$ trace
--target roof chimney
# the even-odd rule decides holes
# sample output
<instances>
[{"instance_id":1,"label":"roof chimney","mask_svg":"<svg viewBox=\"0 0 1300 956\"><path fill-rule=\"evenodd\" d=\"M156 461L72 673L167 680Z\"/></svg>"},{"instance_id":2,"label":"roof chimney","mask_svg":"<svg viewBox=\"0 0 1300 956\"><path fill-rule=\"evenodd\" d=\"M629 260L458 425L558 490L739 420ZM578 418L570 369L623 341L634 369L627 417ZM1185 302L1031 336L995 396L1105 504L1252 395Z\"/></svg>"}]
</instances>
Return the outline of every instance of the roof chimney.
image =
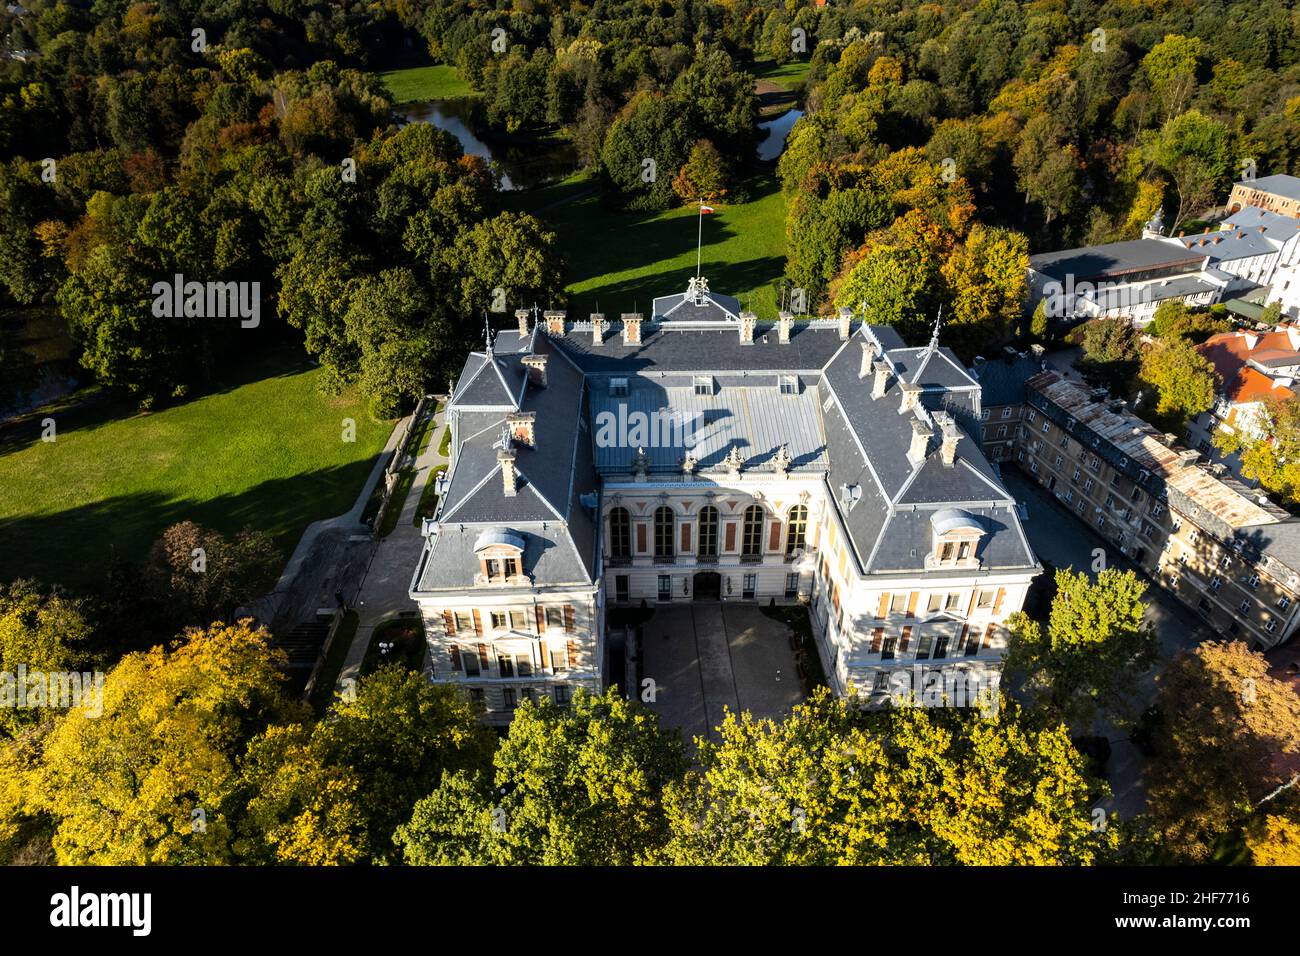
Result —
<instances>
[{"instance_id":1,"label":"roof chimney","mask_svg":"<svg viewBox=\"0 0 1300 956\"><path fill-rule=\"evenodd\" d=\"M882 398L886 393L890 376L893 368L889 362L882 360L876 360L873 364L874 373L873 386L871 396L874 399Z\"/></svg>"},{"instance_id":2,"label":"roof chimney","mask_svg":"<svg viewBox=\"0 0 1300 956\"><path fill-rule=\"evenodd\" d=\"M506 447L498 450L497 459L502 471L503 483L503 492L506 497L513 497L517 494L518 484L518 474L515 464L515 453L512 447Z\"/></svg>"},{"instance_id":3,"label":"roof chimney","mask_svg":"<svg viewBox=\"0 0 1300 956\"><path fill-rule=\"evenodd\" d=\"M840 340L844 341L849 338L852 313L850 309L846 307L841 307L838 311L838 328Z\"/></svg>"},{"instance_id":4,"label":"roof chimney","mask_svg":"<svg viewBox=\"0 0 1300 956\"><path fill-rule=\"evenodd\" d=\"M1179 467L1187 467L1196 463L1200 457L1200 453L1193 449L1185 449L1178 452Z\"/></svg>"},{"instance_id":5,"label":"roof chimney","mask_svg":"<svg viewBox=\"0 0 1300 956\"><path fill-rule=\"evenodd\" d=\"M521 338L529 336L529 311L526 309L518 309L515 313L518 324L519 334Z\"/></svg>"},{"instance_id":6,"label":"roof chimney","mask_svg":"<svg viewBox=\"0 0 1300 956\"><path fill-rule=\"evenodd\" d=\"M522 363L527 370L529 383L543 388L547 386L547 377L546 368L548 356L544 354L532 354L522 357Z\"/></svg>"},{"instance_id":7,"label":"roof chimney","mask_svg":"<svg viewBox=\"0 0 1300 956\"><path fill-rule=\"evenodd\" d=\"M864 340L861 344L862 353L859 374L859 378L865 378L871 370L876 356L876 343L870 340Z\"/></svg>"},{"instance_id":8,"label":"roof chimney","mask_svg":"<svg viewBox=\"0 0 1300 956\"><path fill-rule=\"evenodd\" d=\"M778 317L778 340L780 344L787 344L790 339L790 334L793 321L793 315L788 311L780 311Z\"/></svg>"},{"instance_id":9,"label":"roof chimney","mask_svg":"<svg viewBox=\"0 0 1300 956\"><path fill-rule=\"evenodd\" d=\"M946 413L936 413L934 417L940 428L942 436L941 451L942 464L946 467L953 467L955 463L956 450L960 437L960 432L954 419Z\"/></svg>"},{"instance_id":10,"label":"roof chimney","mask_svg":"<svg viewBox=\"0 0 1300 956\"><path fill-rule=\"evenodd\" d=\"M624 313L621 317L623 325L623 339L625 345L640 345L642 341L642 323L643 317L641 313Z\"/></svg>"},{"instance_id":11,"label":"roof chimney","mask_svg":"<svg viewBox=\"0 0 1300 956\"><path fill-rule=\"evenodd\" d=\"M506 418L506 423L513 440L527 447L536 447L535 430L535 411L510 413Z\"/></svg>"},{"instance_id":12,"label":"roof chimney","mask_svg":"<svg viewBox=\"0 0 1300 956\"><path fill-rule=\"evenodd\" d=\"M549 310L544 313L544 318L546 322L548 334L552 336L561 337L565 334L565 326L566 312L562 310Z\"/></svg>"},{"instance_id":13,"label":"roof chimney","mask_svg":"<svg viewBox=\"0 0 1300 956\"><path fill-rule=\"evenodd\" d=\"M919 403L920 396L923 390L921 386L915 383L901 382L902 398L900 413L903 413L915 409Z\"/></svg>"},{"instance_id":14,"label":"roof chimney","mask_svg":"<svg viewBox=\"0 0 1300 956\"><path fill-rule=\"evenodd\" d=\"M592 326L592 342L593 346L599 346L603 344L603 340L605 328L605 321L603 313L592 313L590 319Z\"/></svg>"},{"instance_id":15,"label":"roof chimney","mask_svg":"<svg viewBox=\"0 0 1300 956\"><path fill-rule=\"evenodd\" d=\"M756 314L748 311L742 311L739 317L740 321L739 328L739 338L741 344L752 344L753 340L756 318Z\"/></svg>"},{"instance_id":16,"label":"roof chimney","mask_svg":"<svg viewBox=\"0 0 1300 956\"><path fill-rule=\"evenodd\" d=\"M929 440L932 434L932 429L930 425L918 418L914 418L911 423L912 427L912 433L911 444L907 455L909 462L915 465L924 460L927 456Z\"/></svg>"}]
</instances>

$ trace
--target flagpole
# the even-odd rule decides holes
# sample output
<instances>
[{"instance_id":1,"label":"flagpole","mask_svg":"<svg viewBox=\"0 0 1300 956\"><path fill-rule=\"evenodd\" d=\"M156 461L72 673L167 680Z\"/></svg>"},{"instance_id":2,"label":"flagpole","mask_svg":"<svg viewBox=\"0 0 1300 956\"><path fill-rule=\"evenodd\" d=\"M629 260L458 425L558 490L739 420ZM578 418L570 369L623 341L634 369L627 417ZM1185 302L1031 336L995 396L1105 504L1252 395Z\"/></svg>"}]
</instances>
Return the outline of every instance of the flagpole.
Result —
<instances>
[{"instance_id":1,"label":"flagpole","mask_svg":"<svg viewBox=\"0 0 1300 956\"><path fill-rule=\"evenodd\" d=\"M701 266L702 232L703 200L699 200L698 213L697 242L697 267L696 278L700 278Z\"/></svg>"}]
</instances>

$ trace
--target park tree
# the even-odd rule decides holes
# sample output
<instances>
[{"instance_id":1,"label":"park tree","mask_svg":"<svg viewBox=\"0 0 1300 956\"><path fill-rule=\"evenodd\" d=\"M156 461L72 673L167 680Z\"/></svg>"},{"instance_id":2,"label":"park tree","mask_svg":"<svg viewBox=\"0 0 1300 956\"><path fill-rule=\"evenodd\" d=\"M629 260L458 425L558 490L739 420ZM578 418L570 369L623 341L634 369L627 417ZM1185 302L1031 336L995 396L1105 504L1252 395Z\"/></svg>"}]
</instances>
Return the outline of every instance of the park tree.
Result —
<instances>
[{"instance_id":1,"label":"park tree","mask_svg":"<svg viewBox=\"0 0 1300 956\"><path fill-rule=\"evenodd\" d=\"M502 290L507 307L518 307L535 303L546 305L559 301L563 291L562 266L555 233L547 229L534 216L524 213L503 212L462 232L447 256L448 266L459 279L457 303L462 315L478 317L498 298L496 289Z\"/></svg>"},{"instance_id":2,"label":"park tree","mask_svg":"<svg viewBox=\"0 0 1300 956\"><path fill-rule=\"evenodd\" d=\"M273 587L283 559L269 534L246 527L231 538L191 521L183 521L168 527L152 546L145 574L151 587L177 624L203 624L216 619L227 620L238 606L249 603Z\"/></svg>"},{"instance_id":3,"label":"park tree","mask_svg":"<svg viewBox=\"0 0 1300 956\"><path fill-rule=\"evenodd\" d=\"M1089 322L1084 328L1082 338L1083 356L1079 364L1085 377L1115 394L1126 394L1139 370L1142 355L1140 342L1137 333L1129 319L1122 315Z\"/></svg>"},{"instance_id":4,"label":"park tree","mask_svg":"<svg viewBox=\"0 0 1300 956\"><path fill-rule=\"evenodd\" d=\"M727 195L728 173L725 160L709 140L699 140L694 145L687 160L673 180L672 189L676 196L685 203L701 200L706 201L720 200Z\"/></svg>"},{"instance_id":5,"label":"park tree","mask_svg":"<svg viewBox=\"0 0 1300 956\"><path fill-rule=\"evenodd\" d=\"M1154 45L1142 60L1142 69L1160 105L1164 118L1168 120L1182 113L1196 88L1198 63L1202 54L1203 44L1199 38L1170 34Z\"/></svg>"},{"instance_id":6,"label":"park tree","mask_svg":"<svg viewBox=\"0 0 1300 956\"><path fill-rule=\"evenodd\" d=\"M951 297L952 308L945 326L945 341L960 354L969 357L1010 337L1021 314L1027 292L1028 258L1028 242L1021 233L975 223L965 240L941 265L941 275Z\"/></svg>"},{"instance_id":7,"label":"park tree","mask_svg":"<svg viewBox=\"0 0 1300 956\"><path fill-rule=\"evenodd\" d=\"M1104 567L1093 580L1085 573L1059 569L1055 575L1056 590L1046 628L1019 611L1007 621L1011 635L1006 671L1022 680L1038 716L1050 723L1066 723L1084 733L1099 714L1120 718L1133 716L1123 712L1141 674L1158 659L1158 642L1152 626L1144 621L1146 584L1132 572Z\"/></svg>"},{"instance_id":8,"label":"park tree","mask_svg":"<svg viewBox=\"0 0 1300 956\"><path fill-rule=\"evenodd\" d=\"M371 411L378 418L390 420L414 405L428 390L432 382L445 380L449 371L446 359L458 343L441 308L436 305L410 268L397 267L353 280L344 321L349 338L360 354L357 386L370 399Z\"/></svg>"},{"instance_id":9,"label":"park tree","mask_svg":"<svg viewBox=\"0 0 1300 956\"><path fill-rule=\"evenodd\" d=\"M324 765L342 770L356 783L363 818L360 830L347 821L350 833L366 833L365 856L374 861L395 861L400 855L392 839L398 827L408 821L417 802L434 790L446 774L475 774L486 768L492 748L492 733L481 726L469 700L452 685L433 685L421 674L390 664L361 679L352 693L335 702L328 717L314 727L310 746Z\"/></svg>"},{"instance_id":10,"label":"park tree","mask_svg":"<svg viewBox=\"0 0 1300 956\"><path fill-rule=\"evenodd\" d=\"M1252 820L1245 830L1246 843L1251 855L1251 862L1257 866L1300 866L1300 823L1291 815L1267 813Z\"/></svg>"},{"instance_id":11,"label":"park tree","mask_svg":"<svg viewBox=\"0 0 1300 956\"><path fill-rule=\"evenodd\" d=\"M1212 362L1185 340L1177 339L1155 345L1143 351L1140 368L1140 380L1143 387L1155 393L1155 414L1168 431L1182 433L1188 421L1211 407L1220 382Z\"/></svg>"},{"instance_id":12,"label":"park tree","mask_svg":"<svg viewBox=\"0 0 1300 956\"><path fill-rule=\"evenodd\" d=\"M1214 436L1214 444L1222 453L1239 455L1245 477L1258 481L1263 488L1292 503L1300 502L1300 402L1293 398L1280 399L1270 396L1265 398L1251 432L1245 435L1241 429L1219 429Z\"/></svg>"},{"instance_id":13,"label":"park tree","mask_svg":"<svg viewBox=\"0 0 1300 956\"><path fill-rule=\"evenodd\" d=\"M57 673L76 669L86 658L92 631L83 601L66 595L59 590L45 591L32 580L18 580L6 586L0 584L0 675L8 675L0 680L0 740L18 735L23 729L39 722L44 716L40 710L17 707L15 680L21 668L30 673Z\"/></svg>"},{"instance_id":14,"label":"park tree","mask_svg":"<svg viewBox=\"0 0 1300 956\"><path fill-rule=\"evenodd\" d=\"M417 805L411 819L397 834L408 864L480 863L562 865L626 865L638 862L665 842L669 833L660 797L663 788L684 773L688 762L678 733L660 728L657 717L613 688L598 696L579 689L564 709L545 699L539 705L526 702L515 712L508 734L494 756L492 774L447 776L438 790Z\"/></svg>"},{"instance_id":15,"label":"park tree","mask_svg":"<svg viewBox=\"0 0 1300 956\"><path fill-rule=\"evenodd\" d=\"M1214 202L1221 184L1225 181L1231 165L1230 148L1230 132L1228 127L1196 110L1190 110L1168 120L1159 130L1144 137L1140 154L1149 164L1165 174L1172 185L1177 202L1176 212L1170 227L1173 235L1185 220Z\"/></svg>"},{"instance_id":16,"label":"park tree","mask_svg":"<svg viewBox=\"0 0 1300 956\"><path fill-rule=\"evenodd\" d=\"M671 204L673 171L679 169L686 161L696 137L677 100L644 91L635 97L609 127L601 154L601 164L605 174L618 192L623 203L630 208L645 211L666 209Z\"/></svg>"},{"instance_id":17,"label":"park tree","mask_svg":"<svg viewBox=\"0 0 1300 956\"><path fill-rule=\"evenodd\" d=\"M84 705L63 714L49 733L27 789L29 812L44 814L53 821L55 854L59 864L130 865L232 863L232 836L239 809L235 801L239 760L246 740L287 711L281 692L283 654L270 648L268 632L243 622L192 631L171 647L125 655L107 675L98 704L102 713Z\"/></svg>"},{"instance_id":18,"label":"park tree","mask_svg":"<svg viewBox=\"0 0 1300 956\"><path fill-rule=\"evenodd\" d=\"M1060 216L1068 216L1076 209L1081 193L1083 165L1076 147L1068 141L1066 129L1058 120L1046 113L1038 113L1026 124L1013 160L1020 188L1027 202L1037 203L1043 209L1044 225L1048 226Z\"/></svg>"},{"instance_id":19,"label":"park tree","mask_svg":"<svg viewBox=\"0 0 1300 956\"><path fill-rule=\"evenodd\" d=\"M1286 778L1280 757L1300 751L1300 699L1288 683L1269 676L1267 658L1237 641L1211 641L1179 654L1160 676L1157 706L1163 719L1154 739L1156 754L1148 766L1148 810L1169 854L1196 862L1208 860L1217 839L1244 819L1253 806Z\"/></svg>"},{"instance_id":20,"label":"park tree","mask_svg":"<svg viewBox=\"0 0 1300 956\"><path fill-rule=\"evenodd\" d=\"M1150 334L1163 340L1183 340L1195 345L1203 342L1212 335L1231 331L1231 322L1225 317L1217 316L1206 310L1194 310L1178 299L1167 299L1158 306L1146 331Z\"/></svg>"},{"instance_id":21,"label":"park tree","mask_svg":"<svg viewBox=\"0 0 1300 956\"><path fill-rule=\"evenodd\" d=\"M698 767L664 793L673 838L656 860L688 865L1041 864L1088 864L1107 859L1119 839L1115 828L1094 829L1092 809L1102 789L1089 776L1064 727L1040 729L1023 719L1014 705L1004 701L994 714L980 709L914 707L869 711L821 689L781 722L728 713L718 742L702 741Z\"/></svg>"}]
</instances>

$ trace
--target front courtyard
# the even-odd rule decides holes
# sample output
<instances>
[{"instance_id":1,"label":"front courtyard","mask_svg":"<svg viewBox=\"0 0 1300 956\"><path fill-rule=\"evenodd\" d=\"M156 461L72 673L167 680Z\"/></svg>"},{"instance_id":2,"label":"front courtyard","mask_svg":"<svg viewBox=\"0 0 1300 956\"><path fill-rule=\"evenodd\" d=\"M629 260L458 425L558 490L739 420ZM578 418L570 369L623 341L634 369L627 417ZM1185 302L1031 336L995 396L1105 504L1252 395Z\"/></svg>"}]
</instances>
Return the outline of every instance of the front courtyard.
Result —
<instances>
[{"instance_id":1,"label":"front courtyard","mask_svg":"<svg viewBox=\"0 0 1300 956\"><path fill-rule=\"evenodd\" d=\"M638 650L642 688L648 679L654 682L653 700L645 701L666 725L678 727L688 740L700 735L715 740L726 711L747 711L760 718L783 719L804 697L788 625L767 616L754 604L699 603L660 606L644 625L642 642Z\"/></svg>"}]
</instances>

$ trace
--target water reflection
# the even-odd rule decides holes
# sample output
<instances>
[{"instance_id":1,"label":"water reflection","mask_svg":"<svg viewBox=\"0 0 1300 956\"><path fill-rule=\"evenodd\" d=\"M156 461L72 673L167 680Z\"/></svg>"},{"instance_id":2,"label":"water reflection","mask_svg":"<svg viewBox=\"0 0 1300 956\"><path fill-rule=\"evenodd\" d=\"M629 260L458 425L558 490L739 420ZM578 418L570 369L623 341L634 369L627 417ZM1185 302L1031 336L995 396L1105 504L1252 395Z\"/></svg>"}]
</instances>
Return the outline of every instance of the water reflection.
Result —
<instances>
[{"instance_id":1,"label":"water reflection","mask_svg":"<svg viewBox=\"0 0 1300 956\"><path fill-rule=\"evenodd\" d=\"M757 146L758 158L764 161L772 161L779 158L784 149L786 139L792 127L804 114L803 110L791 109L775 118L758 125L764 136Z\"/></svg>"}]
</instances>

